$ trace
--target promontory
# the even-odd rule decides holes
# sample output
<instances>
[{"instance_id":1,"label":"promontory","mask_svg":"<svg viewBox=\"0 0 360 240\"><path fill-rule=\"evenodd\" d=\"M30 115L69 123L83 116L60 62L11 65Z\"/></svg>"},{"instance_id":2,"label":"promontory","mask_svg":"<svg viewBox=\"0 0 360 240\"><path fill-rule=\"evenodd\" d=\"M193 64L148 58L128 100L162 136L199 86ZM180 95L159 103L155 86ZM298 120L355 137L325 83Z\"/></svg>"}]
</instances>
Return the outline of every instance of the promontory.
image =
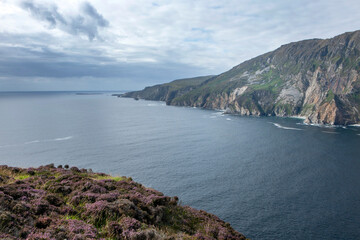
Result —
<instances>
[{"instance_id":1,"label":"promontory","mask_svg":"<svg viewBox=\"0 0 360 240\"><path fill-rule=\"evenodd\" d=\"M214 215L201 210L196 210L190 207L179 205L177 197L168 197L153 189L147 188L127 177L114 177L101 173L94 173L89 170L65 166L56 167L52 164L35 168L23 168L0 166L0 239L56 240L71 239L81 240L92 239L129 239L133 240L154 239L246 239L243 235L234 230L231 226Z\"/></svg>"},{"instance_id":2,"label":"promontory","mask_svg":"<svg viewBox=\"0 0 360 240\"><path fill-rule=\"evenodd\" d=\"M124 97L130 97L149 100L158 100L165 101L169 105L198 107L210 109L219 109L233 114L263 116L296 116L304 118L306 123L340 125L360 124L360 31L345 33L330 39L313 39L290 43L282 46L275 50L246 61L219 75L177 80L170 83L148 87L141 91L130 92L122 95Z\"/></svg>"}]
</instances>

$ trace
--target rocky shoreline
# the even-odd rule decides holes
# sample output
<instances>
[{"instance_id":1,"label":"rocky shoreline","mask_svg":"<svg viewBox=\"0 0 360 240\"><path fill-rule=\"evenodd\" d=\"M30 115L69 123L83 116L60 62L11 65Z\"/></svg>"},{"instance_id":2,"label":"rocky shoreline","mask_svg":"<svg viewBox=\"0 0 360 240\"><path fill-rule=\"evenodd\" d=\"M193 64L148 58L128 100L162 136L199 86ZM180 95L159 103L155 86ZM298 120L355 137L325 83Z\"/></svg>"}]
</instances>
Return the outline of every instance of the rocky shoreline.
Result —
<instances>
[{"instance_id":1,"label":"rocky shoreline","mask_svg":"<svg viewBox=\"0 0 360 240\"><path fill-rule=\"evenodd\" d=\"M186 206L179 205L177 197L168 197L153 189L147 188L127 177L115 177L102 173L94 173L90 170L66 166L56 166L50 165L24 169L15 167L0 166L0 239L27 239L31 240L50 239L177 239L247 239L244 235L234 230L230 225L212 214Z\"/></svg>"},{"instance_id":2,"label":"rocky shoreline","mask_svg":"<svg viewBox=\"0 0 360 240\"><path fill-rule=\"evenodd\" d=\"M149 100L156 100L165 101L167 105L197 107L208 109L220 109L229 113L250 116L276 116L281 117L300 116L305 118L305 122L310 124L337 125L351 125L360 123L360 31L343 33L330 39L313 39L290 43L282 46L277 49L244 62L221 74L214 76L176 80L169 83L152 86L139 91L125 93L120 96Z\"/></svg>"}]
</instances>

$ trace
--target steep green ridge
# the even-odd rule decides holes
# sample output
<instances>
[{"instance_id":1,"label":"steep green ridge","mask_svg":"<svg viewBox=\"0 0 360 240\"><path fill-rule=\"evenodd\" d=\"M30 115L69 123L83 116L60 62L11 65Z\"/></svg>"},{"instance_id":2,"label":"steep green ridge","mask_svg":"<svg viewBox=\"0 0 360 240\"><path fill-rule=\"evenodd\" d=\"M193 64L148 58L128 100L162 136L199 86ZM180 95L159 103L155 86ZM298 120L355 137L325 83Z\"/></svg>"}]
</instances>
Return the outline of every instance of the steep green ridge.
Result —
<instances>
[{"instance_id":1,"label":"steep green ridge","mask_svg":"<svg viewBox=\"0 0 360 240\"><path fill-rule=\"evenodd\" d=\"M228 113L246 115L269 116L299 116L304 117L308 123L346 125L360 123L360 30L343 34L330 39L314 39L286 44L273 51L244 62L228 71L209 79L193 89L172 99L167 104L182 106L191 106L224 110Z\"/></svg>"},{"instance_id":2,"label":"steep green ridge","mask_svg":"<svg viewBox=\"0 0 360 240\"><path fill-rule=\"evenodd\" d=\"M89 170L74 167L67 169L68 165L55 167L51 164L46 166L24 169L5 166L0 166L0 239L14 240L19 239L37 240L58 239L75 239L79 240L94 239L106 239L110 240L121 239L135 240L152 239L234 239L246 239L243 235L235 231L229 224L224 222L214 215L185 206L178 205L178 197L168 197L153 189L146 188L126 177L114 177L101 173L94 173Z\"/></svg>"},{"instance_id":3,"label":"steep green ridge","mask_svg":"<svg viewBox=\"0 0 360 240\"><path fill-rule=\"evenodd\" d=\"M169 83L161 84L145 88L145 89L141 91L136 91L127 93L120 95L123 97L127 97L143 99L148 100L165 101L167 104L171 104L171 101L175 98L181 96L186 93L191 91L207 80L214 76L204 76L200 77L175 80Z\"/></svg>"}]
</instances>

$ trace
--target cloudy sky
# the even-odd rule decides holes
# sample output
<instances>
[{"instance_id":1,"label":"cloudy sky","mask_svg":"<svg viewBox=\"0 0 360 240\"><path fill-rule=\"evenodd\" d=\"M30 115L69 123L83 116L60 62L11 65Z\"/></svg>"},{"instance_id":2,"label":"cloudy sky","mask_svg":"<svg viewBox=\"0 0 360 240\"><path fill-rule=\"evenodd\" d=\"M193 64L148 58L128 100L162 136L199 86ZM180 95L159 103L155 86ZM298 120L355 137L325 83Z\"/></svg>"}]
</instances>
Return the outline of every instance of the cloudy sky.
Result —
<instances>
[{"instance_id":1,"label":"cloudy sky","mask_svg":"<svg viewBox=\"0 0 360 240\"><path fill-rule=\"evenodd\" d=\"M54 1L46 0L0 0L0 91L55 90L133 90L176 79L202 75L219 74L248 59L277 48L285 43L312 38L329 38L347 31L360 30L360 0L271 0L152 0L89 0L85 1L71 0Z\"/></svg>"}]
</instances>

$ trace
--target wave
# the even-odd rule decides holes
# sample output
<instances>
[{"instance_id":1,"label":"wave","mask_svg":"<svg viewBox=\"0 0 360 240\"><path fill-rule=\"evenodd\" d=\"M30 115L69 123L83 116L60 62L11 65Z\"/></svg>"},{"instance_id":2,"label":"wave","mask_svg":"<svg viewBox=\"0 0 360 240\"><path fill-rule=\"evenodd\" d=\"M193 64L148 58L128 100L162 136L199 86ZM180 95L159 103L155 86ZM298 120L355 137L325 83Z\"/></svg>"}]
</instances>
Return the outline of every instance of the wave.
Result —
<instances>
[{"instance_id":1,"label":"wave","mask_svg":"<svg viewBox=\"0 0 360 240\"><path fill-rule=\"evenodd\" d=\"M287 127L283 126L277 123L269 122L270 123L277 127L277 128L289 130L295 130L300 131L304 129L301 129L297 128Z\"/></svg>"},{"instance_id":2,"label":"wave","mask_svg":"<svg viewBox=\"0 0 360 240\"><path fill-rule=\"evenodd\" d=\"M38 140L29 141L21 144L17 144L5 145L0 146L0 148L13 147L19 146L32 144L39 143L47 142L64 141L69 140L73 138L73 136L68 136L66 137L56 138L52 139Z\"/></svg>"},{"instance_id":3,"label":"wave","mask_svg":"<svg viewBox=\"0 0 360 240\"><path fill-rule=\"evenodd\" d=\"M223 111L218 111L211 113L212 115L223 116L224 116Z\"/></svg>"},{"instance_id":4,"label":"wave","mask_svg":"<svg viewBox=\"0 0 360 240\"><path fill-rule=\"evenodd\" d=\"M309 123L301 122L303 123L296 123L297 125L310 126L318 127L323 128L329 128L333 129L338 128L349 129L346 127L350 126L348 127L360 127L360 125L350 125L346 126L342 125L335 125L325 124Z\"/></svg>"},{"instance_id":5,"label":"wave","mask_svg":"<svg viewBox=\"0 0 360 240\"><path fill-rule=\"evenodd\" d=\"M67 136L67 137L52 139L55 141L63 141L68 140L73 138L73 136Z\"/></svg>"},{"instance_id":6,"label":"wave","mask_svg":"<svg viewBox=\"0 0 360 240\"><path fill-rule=\"evenodd\" d=\"M17 146L19 145L13 144L11 145L1 145L0 148L12 147Z\"/></svg>"},{"instance_id":7,"label":"wave","mask_svg":"<svg viewBox=\"0 0 360 240\"><path fill-rule=\"evenodd\" d=\"M306 120L307 118L303 116L300 116L297 115L293 116L289 116L289 118L297 119Z\"/></svg>"},{"instance_id":8,"label":"wave","mask_svg":"<svg viewBox=\"0 0 360 240\"><path fill-rule=\"evenodd\" d=\"M38 143L41 141L39 140L35 140L33 141L26 142L23 144L29 144Z\"/></svg>"},{"instance_id":9,"label":"wave","mask_svg":"<svg viewBox=\"0 0 360 240\"><path fill-rule=\"evenodd\" d=\"M160 103L156 102L157 103L148 103L147 106L151 107L166 106L166 104L165 103L161 103L160 101Z\"/></svg>"}]
</instances>

